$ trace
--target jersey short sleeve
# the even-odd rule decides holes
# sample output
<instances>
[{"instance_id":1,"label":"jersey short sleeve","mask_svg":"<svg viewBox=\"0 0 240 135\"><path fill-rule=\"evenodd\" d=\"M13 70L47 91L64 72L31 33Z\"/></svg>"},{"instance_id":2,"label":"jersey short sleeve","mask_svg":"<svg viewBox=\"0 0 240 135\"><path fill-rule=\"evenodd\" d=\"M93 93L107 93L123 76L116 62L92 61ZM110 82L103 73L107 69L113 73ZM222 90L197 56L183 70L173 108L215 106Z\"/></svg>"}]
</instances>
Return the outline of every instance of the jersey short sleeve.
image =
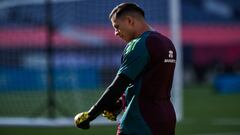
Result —
<instances>
[{"instance_id":1,"label":"jersey short sleeve","mask_svg":"<svg viewBox=\"0 0 240 135\"><path fill-rule=\"evenodd\" d=\"M118 72L118 74L124 74L130 78L130 79L135 80L138 75L143 71L145 66L149 60L149 56L146 45L145 44L145 39L143 38L138 38L128 43L128 44L125 49L123 53L122 62L120 68Z\"/></svg>"}]
</instances>

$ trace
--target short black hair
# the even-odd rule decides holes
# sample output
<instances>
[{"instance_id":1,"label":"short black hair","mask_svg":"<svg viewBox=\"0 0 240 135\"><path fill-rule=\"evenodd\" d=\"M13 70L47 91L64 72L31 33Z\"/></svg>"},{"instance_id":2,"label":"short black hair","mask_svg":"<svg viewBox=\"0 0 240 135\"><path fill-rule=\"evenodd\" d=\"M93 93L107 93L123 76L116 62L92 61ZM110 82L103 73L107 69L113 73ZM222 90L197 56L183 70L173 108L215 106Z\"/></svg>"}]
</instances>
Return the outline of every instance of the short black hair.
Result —
<instances>
[{"instance_id":1,"label":"short black hair","mask_svg":"<svg viewBox=\"0 0 240 135\"><path fill-rule=\"evenodd\" d=\"M113 16L114 15L116 14L116 18L118 18L126 14L126 13L133 12L138 14L144 18L145 18L145 14L142 8L140 8L137 4L133 3L122 3L118 5L112 10L113 11L109 14L109 18L110 20Z\"/></svg>"}]
</instances>

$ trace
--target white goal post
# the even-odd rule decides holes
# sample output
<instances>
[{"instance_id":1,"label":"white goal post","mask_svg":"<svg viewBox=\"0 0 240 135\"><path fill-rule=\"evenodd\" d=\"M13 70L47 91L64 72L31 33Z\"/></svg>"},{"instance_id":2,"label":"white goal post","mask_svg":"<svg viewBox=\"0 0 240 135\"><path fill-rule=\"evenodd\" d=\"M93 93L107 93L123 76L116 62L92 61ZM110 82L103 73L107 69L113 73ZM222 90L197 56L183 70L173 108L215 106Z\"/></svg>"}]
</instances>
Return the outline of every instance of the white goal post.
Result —
<instances>
[{"instance_id":1,"label":"white goal post","mask_svg":"<svg viewBox=\"0 0 240 135\"><path fill-rule=\"evenodd\" d=\"M173 98L172 99L175 109L177 116L177 120L180 121L183 119L183 87L182 62L182 50L181 31L181 11L180 0L170 0L170 18L171 38L176 48L177 54L177 62L175 70L173 86L173 90L172 94Z\"/></svg>"}]
</instances>

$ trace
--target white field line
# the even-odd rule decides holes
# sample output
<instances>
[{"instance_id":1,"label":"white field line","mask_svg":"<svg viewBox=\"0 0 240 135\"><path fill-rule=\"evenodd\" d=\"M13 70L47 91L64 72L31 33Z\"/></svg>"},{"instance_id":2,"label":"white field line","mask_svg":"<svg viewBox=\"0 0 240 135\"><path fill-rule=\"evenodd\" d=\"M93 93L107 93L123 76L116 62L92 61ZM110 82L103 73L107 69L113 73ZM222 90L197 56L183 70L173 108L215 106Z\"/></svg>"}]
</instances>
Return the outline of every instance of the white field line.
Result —
<instances>
[{"instance_id":1,"label":"white field line","mask_svg":"<svg viewBox=\"0 0 240 135\"><path fill-rule=\"evenodd\" d=\"M39 127L43 126L50 127L61 127L70 126L74 126L74 123L73 118L58 118L54 119L44 118L24 118L19 117L17 118L0 118L0 126L22 126ZM116 122L112 122L103 117L99 117L90 123L92 124L90 125L115 125L118 123Z\"/></svg>"}]
</instances>

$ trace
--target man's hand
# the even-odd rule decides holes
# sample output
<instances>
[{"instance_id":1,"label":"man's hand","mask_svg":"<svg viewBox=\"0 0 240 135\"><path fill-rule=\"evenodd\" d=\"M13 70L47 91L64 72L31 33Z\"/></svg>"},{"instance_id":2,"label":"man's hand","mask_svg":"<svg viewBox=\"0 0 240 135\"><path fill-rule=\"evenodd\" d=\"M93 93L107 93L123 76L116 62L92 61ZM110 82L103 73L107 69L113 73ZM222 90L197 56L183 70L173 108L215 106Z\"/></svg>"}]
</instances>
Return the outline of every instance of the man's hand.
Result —
<instances>
[{"instance_id":1,"label":"man's hand","mask_svg":"<svg viewBox=\"0 0 240 135\"><path fill-rule=\"evenodd\" d=\"M108 119L112 121L116 121L117 119L117 117L121 112L124 107L122 102L124 94L114 105L107 109L103 111L102 116L107 118Z\"/></svg>"},{"instance_id":2,"label":"man's hand","mask_svg":"<svg viewBox=\"0 0 240 135\"><path fill-rule=\"evenodd\" d=\"M112 121L116 121L117 119L117 113L112 112L107 110L104 110L102 116L107 118L108 119Z\"/></svg>"},{"instance_id":3,"label":"man's hand","mask_svg":"<svg viewBox=\"0 0 240 135\"><path fill-rule=\"evenodd\" d=\"M90 122L89 117L90 117L88 113L89 112L83 112L78 114L77 114L74 119L75 124L78 128L85 129L89 129L90 127Z\"/></svg>"}]
</instances>

